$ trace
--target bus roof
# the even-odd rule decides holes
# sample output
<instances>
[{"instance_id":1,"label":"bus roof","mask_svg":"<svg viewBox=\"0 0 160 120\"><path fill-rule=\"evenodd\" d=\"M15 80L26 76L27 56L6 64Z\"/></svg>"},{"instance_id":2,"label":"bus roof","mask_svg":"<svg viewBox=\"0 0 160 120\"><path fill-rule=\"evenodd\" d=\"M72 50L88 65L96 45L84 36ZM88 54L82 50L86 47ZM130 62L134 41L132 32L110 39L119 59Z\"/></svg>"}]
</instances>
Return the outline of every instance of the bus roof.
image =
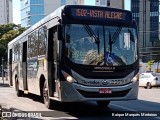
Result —
<instances>
[{"instance_id":1,"label":"bus roof","mask_svg":"<svg viewBox=\"0 0 160 120\"><path fill-rule=\"evenodd\" d=\"M89 15L86 17L84 17L80 15L81 16L76 16L74 12L76 12L76 8L79 9L84 9L89 10L87 9L94 10L102 10L100 11L105 12L105 10L112 11L121 11L125 13L126 12L130 14L129 18L127 19L131 20L132 19L132 15L130 11L114 8L102 7L98 6L84 5L66 5L62 6L57 9L53 12L41 20L31 27L29 28L20 35L8 43L8 46L12 45L13 43L22 38L26 35L28 34L37 28L44 24L48 21L53 20L51 19L57 18L61 19L62 17L62 11L65 10L66 10L66 14L68 13L69 16L73 18L85 20L86 19L91 19L91 17L94 17L95 20L97 18L94 16ZM129 15L124 16L127 18L128 16ZM103 19L105 20L106 19L102 18ZM92 12L94 12L93 10ZM104 12L103 14L105 14ZM109 15L108 17L110 17Z\"/></svg>"},{"instance_id":2,"label":"bus roof","mask_svg":"<svg viewBox=\"0 0 160 120\"><path fill-rule=\"evenodd\" d=\"M8 47L9 46L15 42L19 39L23 37L28 34L36 28L37 28L42 25L48 21L49 21L54 18L59 17L57 18L61 19L61 13L62 9L66 6L62 6L60 7L50 14L35 24L31 27L29 28L20 35L8 43Z\"/></svg>"}]
</instances>

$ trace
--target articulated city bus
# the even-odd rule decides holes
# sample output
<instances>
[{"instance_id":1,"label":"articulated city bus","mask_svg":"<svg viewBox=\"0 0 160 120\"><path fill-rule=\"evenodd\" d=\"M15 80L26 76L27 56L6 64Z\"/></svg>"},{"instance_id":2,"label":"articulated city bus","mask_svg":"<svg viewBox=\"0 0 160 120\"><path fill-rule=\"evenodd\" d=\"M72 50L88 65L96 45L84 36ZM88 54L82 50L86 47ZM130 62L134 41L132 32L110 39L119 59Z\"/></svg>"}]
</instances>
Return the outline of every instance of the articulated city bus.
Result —
<instances>
[{"instance_id":1,"label":"articulated city bus","mask_svg":"<svg viewBox=\"0 0 160 120\"><path fill-rule=\"evenodd\" d=\"M107 106L111 100L133 100L137 99L139 78L138 75L139 70L137 28L135 21L132 18L132 13L129 11L119 9L94 6L68 5L59 8L49 15L27 30L8 44L8 59L9 73L8 80L10 81L10 85L15 87L16 93L19 97L25 93L31 93L42 96L42 97L47 108L54 106L53 101L68 102L95 101L101 106Z\"/></svg>"}]
</instances>

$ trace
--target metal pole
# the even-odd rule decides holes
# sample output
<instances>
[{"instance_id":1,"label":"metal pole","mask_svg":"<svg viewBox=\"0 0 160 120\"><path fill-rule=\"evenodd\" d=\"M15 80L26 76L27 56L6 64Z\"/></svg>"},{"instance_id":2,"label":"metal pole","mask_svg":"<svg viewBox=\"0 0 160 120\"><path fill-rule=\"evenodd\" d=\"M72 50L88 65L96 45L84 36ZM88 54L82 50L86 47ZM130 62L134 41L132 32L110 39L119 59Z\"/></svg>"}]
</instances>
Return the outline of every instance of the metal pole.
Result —
<instances>
[{"instance_id":1,"label":"metal pole","mask_svg":"<svg viewBox=\"0 0 160 120\"><path fill-rule=\"evenodd\" d=\"M2 56L2 75L3 85L4 83L4 75L3 72L4 74L3 62L4 60Z\"/></svg>"}]
</instances>

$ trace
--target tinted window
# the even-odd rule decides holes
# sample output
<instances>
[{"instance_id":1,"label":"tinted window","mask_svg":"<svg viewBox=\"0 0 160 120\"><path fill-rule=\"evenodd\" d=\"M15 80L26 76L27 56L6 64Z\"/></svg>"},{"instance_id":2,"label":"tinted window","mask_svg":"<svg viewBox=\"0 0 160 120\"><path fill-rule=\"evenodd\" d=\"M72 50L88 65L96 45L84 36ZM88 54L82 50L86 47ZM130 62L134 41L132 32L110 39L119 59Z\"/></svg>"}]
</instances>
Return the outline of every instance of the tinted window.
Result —
<instances>
[{"instance_id":1,"label":"tinted window","mask_svg":"<svg viewBox=\"0 0 160 120\"><path fill-rule=\"evenodd\" d=\"M38 32L37 31L33 32L33 33L29 35L28 39L29 39L28 45L28 49L29 53L28 51L28 57L36 57L37 56L38 48Z\"/></svg>"},{"instance_id":2,"label":"tinted window","mask_svg":"<svg viewBox=\"0 0 160 120\"><path fill-rule=\"evenodd\" d=\"M45 55L46 51L46 45L47 35L47 31L46 27L43 27L39 29L39 35L38 33L39 37L39 46L38 55L40 56L41 55Z\"/></svg>"},{"instance_id":3,"label":"tinted window","mask_svg":"<svg viewBox=\"0 0 160 120\"><path fill-rule=\"evenodd\" d=\"M141 75L140 74L140 78L150 78L152 76L148 75L143 75L145 74Z\"/></svg>"},{"instance_id":4,"label":"tinted window","mask_svg":"<svg viewBox=\"0 0 160 120\"><path fill-rule=\"evenodd\" d=\"M17 61L20 60L21 51L20 48L21 50L21 45L19 43L15 43L17 44L14 44L14 48L13 57L13 61Z\"/></svg>"}]
</instances>

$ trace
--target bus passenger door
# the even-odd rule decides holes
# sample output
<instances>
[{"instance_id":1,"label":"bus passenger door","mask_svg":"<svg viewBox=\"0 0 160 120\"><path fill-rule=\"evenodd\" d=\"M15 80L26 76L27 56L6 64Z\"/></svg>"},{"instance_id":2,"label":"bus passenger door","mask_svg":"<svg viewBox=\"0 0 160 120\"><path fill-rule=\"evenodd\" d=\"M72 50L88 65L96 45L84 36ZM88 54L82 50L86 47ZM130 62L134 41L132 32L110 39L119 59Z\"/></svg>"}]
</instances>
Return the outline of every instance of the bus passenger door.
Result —
<instances>
[{"instance_id":1,"label":"bus passenger door","mask_svg":"<svg viewBox=\"0 0 160 120\"><path fill-rule=\"evenodd\" d=\"M55 34L56 29L55 28L49 29L48 36L48 49L47 53L48 63L48 78L49 92L50 96L54 96L57 97L56 90L55 86L56 88L55 82L57 79L57 66L56 62L57 64L55 57L55 53L57 48L56 44L55 40L56 42L56 36L55 38L56 34L55 36L56 32Z\"/></svg>"},{"instance_id":2,"label":"bus passenger door","mask_svg":"<svg viewBox=\"0 0 160 120\"><path fill-rule=\"evenodd\" d=\"M55 90L54 95L56 97L60 97L60 88L59 90L60 86L59 87L60 83L60 82L58 78L58 70L59 66L58 68L59 63L58 58L58 48L59 50L58 46L59 47L58 43L57 32L56 29L54 33L53 31L53 40L52 38L53 44L52 43L53 47L53 50L52 48L53 56L52 61L53 65L52 70L53 68L53 78L55 86L54 84L55 89L54 87Z\"/></svg>"},{"instance_id":3,"label":"bus passenger door","mask_svg":"<svg viewBox=\"0 0 160 120\"><path fill-rule=\"evenodd\" d=\"M54 96L53 93L54 95L55 87L55 83L53 77L53 29L49 29L48 36L48 48L47 52L48 64L48 83L49 87L48 85L49 89L49 92L50 96Z\"/></svg>"},{"instance_id":4,"label":"bus passenger door","mask_svg":"<svg viewBox=\"0 0 160 120\"><path fill-rule=\"evenodd\" d=\"M27 42L26 40L23 44L22 58L22 72L23 82L23 86L24 90L28 90L27 81Z\"/></svg>"},{"instance_id":5,"label":"bus passenger door","mask_svg":"<svg viewBox=\"0 0 160 120\"><path fill-rule=\"evenodd\" d=\"M12 75L12 49L10 49L9 52L9 67L8 65L9 69L8 73L9 72L8 74L8 78L10 86L13 86Z\"/></svg>"}]
</instances>

